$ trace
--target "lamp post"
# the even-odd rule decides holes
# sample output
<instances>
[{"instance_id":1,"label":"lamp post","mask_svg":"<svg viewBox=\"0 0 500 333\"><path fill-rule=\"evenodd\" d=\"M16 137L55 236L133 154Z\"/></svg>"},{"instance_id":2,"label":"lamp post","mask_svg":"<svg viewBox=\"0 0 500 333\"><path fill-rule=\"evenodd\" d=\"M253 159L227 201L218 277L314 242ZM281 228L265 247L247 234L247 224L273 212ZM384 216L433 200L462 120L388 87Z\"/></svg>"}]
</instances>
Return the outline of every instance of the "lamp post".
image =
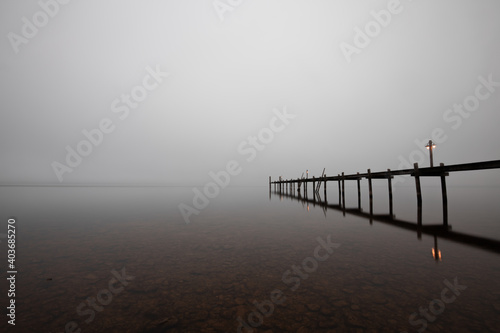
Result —
<instances>
[{"instance_id":1,"label":"lamp post","mask_svg":"<svg viewBox=\"0 0 500 333\"><path fill-rule=\"evenodd\" d=\"M426 147L429 151L430 157L430 167L433 167L433 149L437 148L436 147L436 145L431 141L433 140L429 140L428 145L427 143Z\"/></svg>"}]
</instances>

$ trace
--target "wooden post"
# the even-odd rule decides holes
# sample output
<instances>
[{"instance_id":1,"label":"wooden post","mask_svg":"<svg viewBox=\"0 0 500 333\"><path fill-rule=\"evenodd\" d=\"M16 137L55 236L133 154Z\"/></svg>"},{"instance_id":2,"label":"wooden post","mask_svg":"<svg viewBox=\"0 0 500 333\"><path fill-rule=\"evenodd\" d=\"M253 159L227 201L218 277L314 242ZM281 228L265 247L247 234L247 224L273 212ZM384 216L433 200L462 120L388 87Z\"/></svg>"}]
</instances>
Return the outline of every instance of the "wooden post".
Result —
<instances>
[{"instance_id":1,"label":"wooden post","mask_svg":"<svg viewBox=\"0 0 500 333\"><path fill-rule=\"evenodd\" d=\"M369 201L370 211L370 215L373 215L373 198L372 185L371 170L369 169L367 170L368 174L368 178L369 192Z\"/></svg>"},{"instance_id":2,"label":"wooden post","mask_svg":"<svg viewBox=\"0 0 500 333\"><path fill-rule=\"evenodd\" d=\"M339 207L341 207L341 183L340 174L338 174L338 183L339 199Z\"/></svg>"},{"instance_id":3,"label":"wooden post","mask_svg":"<svg viewBox=\"0 0 500 333\"><path fill-rule=\"evenodd\" d=\"M271 176L269 176L269 200L271 200L272 184Z\"/></svg>"},{"instance_id":4,"label":"wooden post","mask_svg":"<svg viewBox=\"0 0 500 333\"><path fill-rule=\"evenodd\" d=\"M422 200L421 189L419 172L418 167L418 163L414 163L414 170L415 170L414 174L416 187L417 201L417 222L419 226L422 226Z\"/></svg>"},{"instance_id":5,"label":"wooden post","mask_svg":"<svg viewBox=\"0 0 500 333\"><path fill-rule=\"evenodd\" d=\"M361 197L360 182L360 178L357 179L358 201L358 209L361 210ZM357 172L358 177L359 177L359 172Z\"/></svg>"},{"instance_id":6,"label":"wooden post","mask_svg":"<svg viewBox=\"0 0 500 333\"><path fill-rule=\"evenodd\" d=\"M448 228L448 210L447 195L446 182L446 178L445 180L446 175L443 171L441 174L441 183L442 193L443 213L443 225ZM444 163L440 163L440 167L444 167ZM437 246L436 249L437 251Z\"/></svg>"},{"instance_id":7,"label":"wooden post","mask_svg":"<svg viewBox=\"0 0 500 333\"><path fill-rule=\"evenodd\" d=\"M313 199L315 202L316 196L316 185L315 176L311 177L313 178Z\"/></svg>"},{"instance_id":8,"label":"wooden post","mask_svg":"<svg viewBox=\"0 0 500 333\"><path fill-rule=\"evenodd\" d=\"M326 204L327 201L327 188L326 173L324 176L324 198Z\"/></svg>"},{"instance_id":9,"label":"wooden post","mask_svg":"<svg viewBox=\"0 0 500 333\"><path fill-rule=\"evenodd\" d=\"M388 173L388 182L389 200L389 208L391 220L393 217L393 202L392 183L392 179L391 170L389 169L387 169Z\"/></svg>"},{"instance_id":10,"label":"wooden post","mask_svg":"<svg viewBox=\"0 0 500 333\"><path fill-rule=\"evenodd\" d=\"M304 182L304 194L307 198L307 182ZM309 177L309 171L310 170L306 171L306 181Z\"/></svg>"},{"instance_id":11,"label":"wooden post","mask_svg":"<svg viewBox=\"0 0 500 333\"><path fill-rule=\"evenodd\" d=\"M345 185L344 172L342 172L342 205L344 212L345 210Z\"/></svg>"}]
</instances>

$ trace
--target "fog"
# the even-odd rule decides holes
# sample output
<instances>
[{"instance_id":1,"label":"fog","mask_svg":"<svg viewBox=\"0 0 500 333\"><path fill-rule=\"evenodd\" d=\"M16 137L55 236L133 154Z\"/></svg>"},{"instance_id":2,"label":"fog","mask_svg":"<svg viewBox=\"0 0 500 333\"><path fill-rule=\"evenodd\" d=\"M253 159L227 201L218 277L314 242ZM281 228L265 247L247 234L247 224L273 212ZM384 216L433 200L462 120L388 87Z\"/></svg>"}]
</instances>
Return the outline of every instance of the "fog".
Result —
<instances>
[{"instance_id":1,"label":"fog","mask_svg":"<svg viewBox=\"0 0 500 333\"><path fill-rule=\"evenodd\" d=\"M455 164L499 159L500 53L500 5L499 1L431 0L372 1L224 0L128 1L5 1L0 2L1 60L0 184L135 184L200 185L210 180L209 173L224 170L230 161L236 161L242 170L231 178L231 185L267 185L268 177L298 178L307 168L311 175L320 175L324 167L328 175L410 167L415 162L427 167L430 159L424 147L430 138L435 141L434 163ZM491 183L499 174L478 172L462 176L464 183Z\"/></svg>"}]
</instances>

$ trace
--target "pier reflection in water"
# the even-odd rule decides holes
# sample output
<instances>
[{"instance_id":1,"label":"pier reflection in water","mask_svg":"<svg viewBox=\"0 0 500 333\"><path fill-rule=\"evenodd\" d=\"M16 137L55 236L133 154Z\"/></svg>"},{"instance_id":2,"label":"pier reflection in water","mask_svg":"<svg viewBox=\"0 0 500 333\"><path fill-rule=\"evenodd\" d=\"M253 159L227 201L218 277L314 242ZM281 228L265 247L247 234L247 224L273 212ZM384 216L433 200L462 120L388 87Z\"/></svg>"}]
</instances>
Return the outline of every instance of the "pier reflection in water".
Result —
<instances>
[{"instance_id":1,"label":"pier reflection in water","mask_svg":"<svg viewBox=\"0 0 500 333\"><path fill-rule=\"evenodd\" d=\"M418 252L434 259L440 265L435 267L435 272L441 272L441 265L451 264L446 268L452 268L457 274L455 282L462 276L476 273L475 283L485 285L494 297L487 302L484 297L480 307L484 310L495 309L497 313L484 316L483 323L490 323L485 326L476 324L461 326L456 324L460 322L470 324L472 320L468 315L472 313L469 301L465 301L457 306L461 307L462 311L451 313L447 311L447 324L441 325L432 324L441 313L450 308L447 304L455 302L456 298L450 301L442 296L450 290L445 288L441 290L442 299L437 292L435 297L415 307L414 311L409 314L407 332L448 332L497 331L492 325L495 321L498 328L498 319L493 319L492 315L498 318L500 313L500 284L490 281L490 274L496 275L498 270L498 254L500 254L500 240L494 238L477 235L477 231L472 234L462 231L464 223L475 225L480 224L478 220L458 221L460 231L452 230L453 219L450 224L430 224L422 223L422 203L419 202L416 221L397 219L393 212L392 199L389 203L391 214L374 214L373 209L372 189L370 187L370 209L366 213L361 206L361 199L358 195L358 208L347 208L345 201L344 184L339 183L338 203L329 203L326 188L322 196L320 191L314 191L308 192L304 186L304 195L293 186L276 191L270 189L269 194L269 199L278 198L280 202L289 201L300 203L306 212L321 211L327 223L337 224L339 213L348 220L352 217L358 217L358 223L365 221L372 227L377 224L393 227L415 234L415 243L408 242L403 248L397 238L386 237L387 241L393 243L407 258L408 265L401 266L401 270L394 270L393 283L398 280L397 276L414 265L420 265L414 258ZM403 297L409 299L415 297L421 298L427 289L416 281L429 281L429 277L437 275L426 270L416 269L420 274L412 276L411 281L420 285ZM497 204L482 212L498 222L499 217ZM425 238L430 236L433 240L433 247L428 250L419 245L423 242L428 243ZM466 292L475 292L463 283L456 295L462 295ZM482 265L474 267L466 262L471 258L476 258ZM463 196L459 204L462 208L458 216L467 210ZM478 197L467 200L471 206L477 205ZM439 245L440 241L444 242L447 253L444 255ZM407 299L392 300L408 306ZM371 231L367 230L363 237L369 240ZM497 195L488 197L494 202L499 199ZM387 286L378 286L388 295ZM373 232L373 239L380 237L379 232ZM499 224L497 222L494 234L498 235ZM334 211L333 217L327 215L327 211ZM449 281L444 280L444 285L451 287ZM486 267L490 265L495 268L492 272ZM391 234L390 229L384 228L384 232ZM377 303L375 298L366 301ZM451 263L446 262L446 255L450 259ZM484 188L484 193L488 193L490 189ZM374 248L374 253L383 254L378 251ZM471 298L481 297L477 294ZM358 279L358 283L364 283Z\"/></svg>"},{"instance_id":2,"label":"pier reflection in water","mask_svg":"<svg viewBox=\"0 0 500 333\"><path fill-rule=\"evenodd\" d=\"M310 205L317 206L322 209L326 218L326 211L329 209L341 211L345 217L346 213L356 216L366 218L371 224L375 221L388 224L397 227L410 230L415 231L420 240L422 236L422 233L433 236L435 245L432 252L434 258L441 261L441 251L438 250L438 238L443 238L451 241L476 247L497 253L500 253L500 240L477 236L461 232L452 231L451 225L447 225L436 224L426 225L422 224L421 219L417 222L413 222L396 219L394 214L374 214L372 208L368 214L360 208L346 208L345 201L341 204L329 204L327 200L326 190L323 199L318 191L313 191L312 198L308 198L308 193L306 190L304 197L298 190L296 195L291 192L286 191L284 192L273 192L282 199L286 198L300 202L306 205L308 212L310 208Z\"/></svg>"}]
</instances>

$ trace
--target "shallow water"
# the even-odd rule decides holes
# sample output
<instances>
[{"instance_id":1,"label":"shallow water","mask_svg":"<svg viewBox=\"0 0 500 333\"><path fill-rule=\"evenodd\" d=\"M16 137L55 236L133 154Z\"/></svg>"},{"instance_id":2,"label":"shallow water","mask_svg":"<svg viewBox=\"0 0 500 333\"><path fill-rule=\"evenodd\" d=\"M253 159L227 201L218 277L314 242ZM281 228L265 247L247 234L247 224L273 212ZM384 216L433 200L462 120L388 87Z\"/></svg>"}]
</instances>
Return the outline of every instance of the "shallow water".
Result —
<instances>
[{"instance_id":1,"label":"shallow water","mask_svg":"<svg viewBox=\"0 0 500 333\"><path fill-rule=\"evenodd\" d=\"M0 233L6 233L8 216L16 216L16 267L18 271L16 285L16 325L14 330L3 318L0 329L19 332L62 332L66 331L97 332L237 332L240 325L246 325L256 332L413 332L419 330L429 332L497 332L500 325L500 249L487 250L439 238L438 245L443 260L433 258L434 237L378 222L333 209L324 210L318 205L309 204L268 192L268 187L226 188L186 225L178 209L178 203L192 204L192 188L172 187L2 187L0 191L2 221ZM449 191L450 223L454 231L500 240L499 188L451 187ZM394 189L394 210L398 219L416 221L416 202L414 188L406 184ZM441 223L440 187L424 187L424 225ZM374 212L387 214L388 206L386 186L378 185L374 187ZM354 184L346 186L346 207L354 207L358 204ZM337 187L329 184L328 203L338 202ZM6 238L0 238L1 253L7 254ZM367 211L367 194L363 187L362 208ZM320 243L328 243L328 237L333 245L324 249ZM0 267L5 273L7 262L2 259ZM449 286L454 284L460 285L452 292ZM2 290L9 289L3 279Z\"/></svg>"}]
</instances>

